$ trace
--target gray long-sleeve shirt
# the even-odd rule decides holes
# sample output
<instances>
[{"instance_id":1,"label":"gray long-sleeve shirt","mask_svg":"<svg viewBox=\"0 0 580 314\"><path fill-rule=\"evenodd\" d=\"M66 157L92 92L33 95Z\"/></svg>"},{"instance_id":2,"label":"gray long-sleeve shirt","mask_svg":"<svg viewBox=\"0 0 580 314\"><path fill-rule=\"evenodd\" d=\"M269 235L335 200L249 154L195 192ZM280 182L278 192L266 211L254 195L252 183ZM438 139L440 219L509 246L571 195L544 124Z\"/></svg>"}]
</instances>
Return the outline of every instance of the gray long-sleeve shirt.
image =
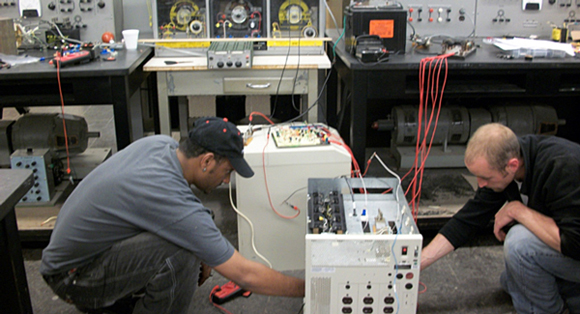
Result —
<instances>
[{"instance_id":1,"label":"gray long-sleeve shirt","mask_svg":"<svg viewBox=\"0 0 580 314\"><path fill-rule=\"evenodd\" d=\"M222 235L212 219L211 213L193 193L183 174L182 169L176 154L177 142L168 136L158 135L140 139L116 154L95 169L79 184L68 198L61 209L48 246L43 252L42 262L40 270L43 275L55 274L87 264L98 255L108 249L115 243L144 232L150 232L192 252L209 266L216 266L228 260L234 254L234 248Z\"/></svg>"}]
</instances>

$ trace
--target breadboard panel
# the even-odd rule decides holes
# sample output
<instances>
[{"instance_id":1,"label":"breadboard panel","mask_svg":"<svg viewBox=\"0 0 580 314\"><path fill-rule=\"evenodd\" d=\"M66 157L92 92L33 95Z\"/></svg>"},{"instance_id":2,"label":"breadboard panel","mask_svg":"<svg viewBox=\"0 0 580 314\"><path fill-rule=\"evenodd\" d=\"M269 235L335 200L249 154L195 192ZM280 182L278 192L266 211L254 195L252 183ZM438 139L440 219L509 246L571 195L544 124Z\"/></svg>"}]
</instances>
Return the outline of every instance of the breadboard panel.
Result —
<instances>
[{"instance_id":1,"label":"breadboard panel","mask_svg":"<svg viewBox=\"0 0 580 314\"><path fill-rule=\"evenodd\" d=\"M326 145L330 144L330 132L322 126L316 125L280 125L272 129L271 135L275 142L277 147L281 148Z\"/></svg>"},{"instance_id":2,"label":"breadboard panel","mask_svg":"<svg viewBox=\"0 0 580 314\"><path fill-rule=\"evenodd\" d=\"M72 28L79 29L81 40L87 42L100 42L103 32L110 32L115 34L115 39L119 42L122 38L121 32L123 27L123 0L39 0L40 6L33 6L27 5L28 1L9 1L5 0L0 2L0 16L19 19L24 26L31 25L38 25L40 20L47 21L54 21L58 24L70 25ZM41 30L48 29L48 24L42 24ZM38 15L37 17L31 16L23 18L22 14ZM38 37L45 38L45 35L38 33Z\"/></svg>"},{"instance_id":3,"label":"breadboard panel","mask_svg":"<svg viewBox=\"0 0 580 314\"><path fill-rule=\"evenodd\" d=\"M560 27L564 24L580 21L580 16L576 19L576 14L580 9L580 0L540 0L536 1L508 0L479 0L477 11L477 28L476 35L484 37L491 36L529 36L534 35L545 39L550 38L552 31L552 25L554 24ZM528 8L538 8L524 10L524 4L529 3ZM530 4L539 4L534 7Z\"/></svg>"}]
</instances>

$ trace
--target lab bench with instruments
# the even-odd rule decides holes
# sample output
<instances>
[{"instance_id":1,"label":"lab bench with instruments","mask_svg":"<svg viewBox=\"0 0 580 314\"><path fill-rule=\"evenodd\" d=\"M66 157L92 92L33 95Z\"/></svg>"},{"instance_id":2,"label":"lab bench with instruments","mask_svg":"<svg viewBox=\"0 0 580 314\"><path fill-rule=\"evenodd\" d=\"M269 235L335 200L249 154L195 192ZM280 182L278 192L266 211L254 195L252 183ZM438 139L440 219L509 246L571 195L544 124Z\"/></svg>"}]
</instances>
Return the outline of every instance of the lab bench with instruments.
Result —
<instances>
[{"instance_id":1,"label":"lab bench with instruments","mask_svg":"<svg viewBox=\"0 0 580 314\"><path fill-rule=\"evenodd\" d=\"M558 118L566 122L556 126L558 135L580 143L580 134L577 127L580 123L580 116L575 114L580 94L580 59L572 56L557 58L504 58L501 50L493 45L483 43L483 38L475 38L476 51L463 58L449 58L447 65L441 68L441 79L439 87L444 86L442 106L486 107L497 104L544 105L553 107L557 113ZM377 131L372 124L379 119L392 118L394 106L407 105L417 108L420 100L420 64L422 59L433 56L440 52L437 47L427 52L416 49L407 41L406 53L389 55L383 62L364 64L346 49L343 40L338 41L339 35L336 30L327 30L327 36L334 38L327 46L327 52L331 58L336 55L327 95L328 111L327 120L331 126L336 127L351 148L356 159L360 165L365 164L365 148L370 147L391 147L391 139L386 132ZM444 72L447 71L447 80L443 81Z\"/></svg>"},{"instance_id":2,"label":"lab bench with instruments","mask_svg":"<svg viewBox=\"0 0 580 314\"><path fill-rule=\"evenodd\" d=\"M297 94L302 96L301 112L305 113L306 119L310 122L317 122L321 111L320 104L324 103L324 97L320 97L320 90L323 85L325 71L331 67L328 57L323 54L319 55L289 54L252 56L251 68L208 68L208 57L179 57L157 56L151 59L144 67L144 71L157 72L157 82L159 121L161 134L170 134L171 130L169 98L174 96L205 95L258 95ZM182 136L187 134L188 105L182 101L185 97L179 97L179 118L180 132Z\"/></svg>"},{"instance_id":3,"label":"lab bench with instruments","mask_svg":"<svg viewBox=\"0 0 580 314\"><path fill-rule=\"evenodd\" d=\"M143 112L140 92L145 82L148 86L148 100L152 105L156 100L155 81L156 77L148 72L143 71L143 66L153 55L153 49L148 47L140 47L136 50L118 50L114 61L105 61L101 57L89 62L76 65L70 65L60 68L60 82L65 106L113 105L117 147L118 151L127 146L133 141L143 136ZM27 52L30 56L43 57L44 61L13 66L9 69L0 70L0 109L6 107L22 108L40 106L60 106L59 83L57 75L57 68L49 63L49 59L54 55L54 50L46 51L31 51Z\"/></svg>"}]
</instances>

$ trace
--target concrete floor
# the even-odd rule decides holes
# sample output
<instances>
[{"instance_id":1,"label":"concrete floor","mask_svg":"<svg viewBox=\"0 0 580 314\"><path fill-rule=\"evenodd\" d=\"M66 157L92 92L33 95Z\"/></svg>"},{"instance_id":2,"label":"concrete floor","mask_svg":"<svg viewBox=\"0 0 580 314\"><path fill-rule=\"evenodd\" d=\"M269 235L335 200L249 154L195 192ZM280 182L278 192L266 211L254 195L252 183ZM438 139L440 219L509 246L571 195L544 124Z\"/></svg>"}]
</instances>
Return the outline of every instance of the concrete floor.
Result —
<instances>
[{"instance_id":1,"label":"concrete floor","mask_svg":"<svg viewBox=\"0 0 580 314\"><path fill-rule=\"evenodd\" d=\"M424 314L450 313L455 314L501 314L514 313L510 298L500 287L499 277L504 268L502 246L493 237L490 231L478 238L468 246L455 251L422 272L420 280L423 284L419 297L417 313ZM25 264L34 313L51 314L79 313L74 307L58 299L44 282L38 271L40 263L42 243L30 247L30 243L24 243L25 248L24 252ZM251 313L302 313L303 300L299 298L268 297L254 294L248 298L239 298L224 304L225 308L234 314ZM82 115L87 118L90 131L101 131L101 139L91 139L88 147L115 147L114 126L111 106L91 106L89 107L67 107L66 112ZM236 216L229 204L227 187L221 187L209 195L200 194L204 204L215 211L216 223L226 238L237 247L237 223ZM219 309L213 307L209 301L209 293L214 286L225 284L228 280L215 273L195 294L189 313L221 313ZM387 176L386 172L375 165L371 167L368 176ZM422 230L425 245L433 237L436 230ZM4 109L4 119L18 117L15 113ZM286 272L291 275L303 277L305 272L299 270ZM38 110L49 111L50 109L38 108Z\"/></svg>"}]
</instances>

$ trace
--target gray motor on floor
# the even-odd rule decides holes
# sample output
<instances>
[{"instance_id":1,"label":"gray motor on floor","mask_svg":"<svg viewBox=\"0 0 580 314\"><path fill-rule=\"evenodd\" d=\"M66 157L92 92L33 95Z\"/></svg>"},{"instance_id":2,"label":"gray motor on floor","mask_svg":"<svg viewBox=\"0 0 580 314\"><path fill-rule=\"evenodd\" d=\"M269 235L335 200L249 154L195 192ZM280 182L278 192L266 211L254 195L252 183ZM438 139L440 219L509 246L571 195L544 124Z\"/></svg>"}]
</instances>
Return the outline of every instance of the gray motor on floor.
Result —
<instances>
[{"instance_id":1,"label":"gray motor on floor","mask_svg":"<svg viewBox=\"0 0 580 314\"><path fill-rule=\"evenodd\" d=\"M88 145L89 138L94 137L99 137L99 132L89 132L87 123L84 117L67 114L52 113L30 114L24 115L13 124L12 129L12 149L45 148L49 149L58 155L62 155L66 154L66 148L64 126L66 124L66 129L69 154L74 155L79 154L85 151Z\"/></svg>"},{"instance_id":2,"label":"gray motor on floor","mask_svg":"<svg viewBox=\"0 0 580 314\"><path fill-rule=\"evenodd\" d=\"M3 156L10 156L9 160L3 157L0 166L9 166L14 169L31 169L34 174L34 185L20 201L28 203L49 202L55 194L55 188L63 178L64 172L64 166L60 159L67 156L67 142L68 144L68 156L79 155L87 149L89 138L100 136L99 132L89 132L87 123L84 117L67 114L51 113L27 113L16 121L4 121L0 130L0 151Z\"/></svg>"}]
</instances>

